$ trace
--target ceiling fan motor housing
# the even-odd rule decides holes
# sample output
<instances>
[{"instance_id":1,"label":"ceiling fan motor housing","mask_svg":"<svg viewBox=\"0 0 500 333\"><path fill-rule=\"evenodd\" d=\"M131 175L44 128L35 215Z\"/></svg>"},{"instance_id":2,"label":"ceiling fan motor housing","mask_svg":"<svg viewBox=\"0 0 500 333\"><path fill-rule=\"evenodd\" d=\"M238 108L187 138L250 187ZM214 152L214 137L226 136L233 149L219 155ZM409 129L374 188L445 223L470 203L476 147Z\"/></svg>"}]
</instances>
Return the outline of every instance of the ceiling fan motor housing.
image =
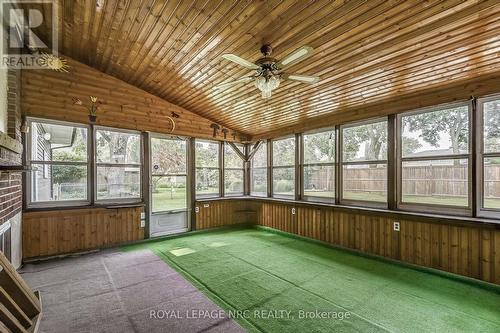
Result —
<instances>
[{"instance_id":1,"label":"ceiling fan motor housing","mask_svg":"<svg viewBox=\"0 0 500 333\"><path fill-rule=\"evenodd\" d=\"M260 52L266 57L270 56L272 52L272 48L271 45L267 44L263 45L260 49Z\"/></svg>"}]
</instances>

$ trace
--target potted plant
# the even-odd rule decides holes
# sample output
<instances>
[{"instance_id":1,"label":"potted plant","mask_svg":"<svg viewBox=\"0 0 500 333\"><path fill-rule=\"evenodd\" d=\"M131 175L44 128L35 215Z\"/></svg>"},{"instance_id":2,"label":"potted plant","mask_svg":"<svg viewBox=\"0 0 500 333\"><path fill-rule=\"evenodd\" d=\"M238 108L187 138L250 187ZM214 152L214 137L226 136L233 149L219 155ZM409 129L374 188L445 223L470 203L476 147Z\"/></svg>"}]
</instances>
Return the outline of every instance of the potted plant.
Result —
<instances>
[{"instance_id":1,"label":"potted plant","mask_svg":"<svg viewBox=\"0 0 500 333\"><path fill-rule=\"evenodd\" d=\"M73 102L75 105L79 105L84 106L87 108L89 115L88 113L89 120L91 123L95 123L97 118L97 111L99 107L102 102L98 100L96 96L90 96L90 105L88 106L84 105L81 99L75 97L73 98Z\"/></svg>"}]
</instances>

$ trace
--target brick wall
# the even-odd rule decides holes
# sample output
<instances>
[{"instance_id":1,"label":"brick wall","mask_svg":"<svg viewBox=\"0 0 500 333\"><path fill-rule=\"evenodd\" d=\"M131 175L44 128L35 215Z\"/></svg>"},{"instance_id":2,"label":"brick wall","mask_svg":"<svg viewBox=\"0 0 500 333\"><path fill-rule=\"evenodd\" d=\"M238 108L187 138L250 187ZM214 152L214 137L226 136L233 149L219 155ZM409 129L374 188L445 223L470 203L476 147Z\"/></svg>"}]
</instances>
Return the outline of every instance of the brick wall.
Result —
<instances>
[{"instance_id":1,"label":"brick wall","mask_svg":"<svg viewBox=\"0 0 500 333\"><path fill-rule=\"evenodd\" d=\"M22 173L12 173L0 172L0 225L12 218L22 210ZM16 70L9 70L7 77L7 87L3 86L2 89L7 89L8 129L7 135L21 143L21 135L20 128L22 122L20 108L20 71ZM22 164L22 155L0 146L0 165L18 165Z\"/></svg>"}]
</instances>

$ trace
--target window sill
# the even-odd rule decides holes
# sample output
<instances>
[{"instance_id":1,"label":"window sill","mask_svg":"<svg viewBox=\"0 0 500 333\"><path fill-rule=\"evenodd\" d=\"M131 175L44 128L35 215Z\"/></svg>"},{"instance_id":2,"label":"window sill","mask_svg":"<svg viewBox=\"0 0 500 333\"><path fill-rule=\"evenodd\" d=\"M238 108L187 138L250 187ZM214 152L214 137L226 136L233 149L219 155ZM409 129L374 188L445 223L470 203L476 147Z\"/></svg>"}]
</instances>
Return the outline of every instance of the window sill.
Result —
<instances>
[{"instance_id":1,"label":"window sill","mask_svg":"<svg viewBox=\"0 0 500 333\"><path fill-rule=\"evenodd\" d=\"M49 211L76 210L83 209L113 209L130 208L134 208L143 207L146 205L142 202L138 202L136 203L125 203L105 204L83 205L61 206L27 207L22 211L25 212Z\"/></svg>"}]
</instances>

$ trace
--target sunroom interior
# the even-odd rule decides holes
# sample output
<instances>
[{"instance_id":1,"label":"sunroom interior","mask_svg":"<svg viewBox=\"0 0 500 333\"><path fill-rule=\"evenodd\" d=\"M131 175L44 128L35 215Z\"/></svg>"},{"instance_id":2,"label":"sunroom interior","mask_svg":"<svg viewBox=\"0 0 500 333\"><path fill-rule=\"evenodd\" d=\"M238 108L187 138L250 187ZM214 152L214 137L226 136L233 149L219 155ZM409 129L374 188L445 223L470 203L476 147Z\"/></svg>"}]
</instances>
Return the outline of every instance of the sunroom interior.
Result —
<instances>
[{"instance_id":1,"label":"sunroom interior","mask_svg":"<svg viewBox=\"0 0 500 333\"><path fill-rule=\"evenodd\" d=\"M285 1L21 0L2 2L2 62L0 66L0 332L471 332L500 332L500 3L496 1Z\"/></svg>"}]
</instances>

